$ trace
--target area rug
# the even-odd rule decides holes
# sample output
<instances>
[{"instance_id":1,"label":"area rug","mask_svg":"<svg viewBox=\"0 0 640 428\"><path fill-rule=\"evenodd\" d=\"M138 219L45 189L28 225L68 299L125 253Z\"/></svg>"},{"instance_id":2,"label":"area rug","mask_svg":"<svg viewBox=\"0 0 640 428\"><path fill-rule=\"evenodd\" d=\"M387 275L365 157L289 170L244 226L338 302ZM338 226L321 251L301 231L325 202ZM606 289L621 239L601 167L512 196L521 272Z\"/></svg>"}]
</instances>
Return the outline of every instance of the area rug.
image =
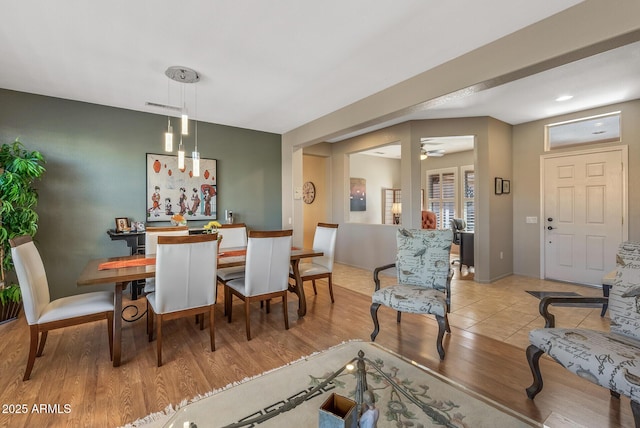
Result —
<instances>
[{"instance_id":1,"label":"area rug","mask_svg":"<svg viewBox=\"0 0 640 428\"><path fill-rule=\"evenodd\" d=\"M312 390L356 357L359 351L400 386L395 387L368 362L366 366L367 383L374 393L379 414L378 428L403 426L426 427L526 427L542 425L464 388L436 373L372 343L352 341L302 359L294 363L244 382L194 398L189 404L184 403L134 422L126 427L169 427L174 428L186 426L209 427L223 427L269 413L284 406L294 407L258 425L262 427L309 427L318 426L320 407L332 393L353 399L356 383L355 371L345 370L323 388L317 391ZM298 406L291 406L297 401L301 401ZM310 397L302 397L310 392Z\"/></svg>"},{"instance_id":2,"label":"area rug","mask_svg":"<svg viewBox=\"0 0 640 428\"><path fill-rule=\"evenodd\" d=\"M564 292L542 291L527 291L526 292L539 299L541 299L547 296L559 297L563 297L582 296L578 293L572 292ZM603 304L595 303L581 303L577 304L571 303L553 303L552 306L573 307L597 308L601 308Z\"/></svg>"}]
</instances>

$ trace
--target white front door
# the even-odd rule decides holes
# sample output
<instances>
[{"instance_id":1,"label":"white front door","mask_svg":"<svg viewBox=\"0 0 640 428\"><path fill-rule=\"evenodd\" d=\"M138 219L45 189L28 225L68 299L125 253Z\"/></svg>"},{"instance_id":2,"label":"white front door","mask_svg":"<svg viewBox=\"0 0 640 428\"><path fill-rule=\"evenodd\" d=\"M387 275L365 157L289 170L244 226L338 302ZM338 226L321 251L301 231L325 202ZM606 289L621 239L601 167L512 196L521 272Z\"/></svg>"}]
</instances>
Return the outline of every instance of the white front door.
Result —
<instances>
[{"instance_id":1,"label":"white front door","mask_svg":"<svg viewBox=\"0 0 640 428\"><path fill-rule=\"evenodd\" d=\"M623 223L623 150L611 150L592 153L574 154L558 157L548 157L543 160L544 202L543 212L544 238L544 278L583 284L600 285L603 276L615 267L615 255L618 245L624 240Z\"/></svg>"}]
</instances>

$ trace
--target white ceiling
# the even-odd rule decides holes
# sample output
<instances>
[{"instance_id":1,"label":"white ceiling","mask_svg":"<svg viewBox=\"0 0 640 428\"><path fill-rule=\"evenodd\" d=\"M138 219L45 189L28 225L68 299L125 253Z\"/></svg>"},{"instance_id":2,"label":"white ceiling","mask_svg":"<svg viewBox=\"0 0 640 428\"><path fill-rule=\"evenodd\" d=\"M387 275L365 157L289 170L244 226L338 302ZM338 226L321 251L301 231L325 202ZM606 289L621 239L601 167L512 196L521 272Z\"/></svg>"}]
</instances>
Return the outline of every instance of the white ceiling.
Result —
<instances>
[{"instance_id":1,"label":"white ceiling","mask_svg":"<svg viewBox=\"0 0 640 428\"><path fill-rule=\"evenodd\" d=\"M156 0L93 2L73 0L26 0L3 3L0 30L0 87L8 89L159 114L176 114L165 109L147 106L147 102L171 105L180 105L180 84L169 81L163 72L170 66L179 65L196 69L202 81L185 87L188 108L198 120L277 133L284 133L581 2L577 0L483 0L459 0L451 3L438 0L320 0L193 0L181 2ZM620 91L630 76L639 76L638 46L634 47L634 67L625 69L626 55L602 63L602 73L618 73L614 79L600 75L577 79L573 70L520 83L516 82L423 112L430 117L454 117L458 115L490 115L509 123L517 123L560 112L548 106L548 99L568 90L574 92L590 89L589 98L599 98L596 88L605 88L608 93L619 93L618 101L630 96ZM632 92L638 97L637 78ZM557 84L548 84L552 76ZM603 86L616 83L616 88Z\"/></svg>"}]
</instances>

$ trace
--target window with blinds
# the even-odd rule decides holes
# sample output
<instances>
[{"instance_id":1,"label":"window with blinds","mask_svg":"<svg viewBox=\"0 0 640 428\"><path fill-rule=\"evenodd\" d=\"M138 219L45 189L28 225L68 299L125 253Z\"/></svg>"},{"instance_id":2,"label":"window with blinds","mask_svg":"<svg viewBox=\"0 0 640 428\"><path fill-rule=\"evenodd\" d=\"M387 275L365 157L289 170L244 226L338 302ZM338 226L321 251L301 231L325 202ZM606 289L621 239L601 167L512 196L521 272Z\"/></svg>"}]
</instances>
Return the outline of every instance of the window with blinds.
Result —
<instances>
[{"instance_id":1,"label":"window with blinds","mask_svg":"<svg viewBox=\"0 0 640 428\"><path fill-rule=\"evenodd\" d=\"M474 204L475 188L475 173L473 165L461 166L462 184L462 206L463 218L466 223L466 230L472 232L475 228L475 208Z\"/></svg>"},{"instance_id":2,"label":"window with blinds","mask_svg":"<svg viewBox=\"0 0 640 428\"><path fill-rule=\"evenodd\" d=\"M436 213L438 229L445 229L449 228L450 220L455 217L456 193L456 184L457 180L456 173L456 168L450 168L448 169L436 170L428 172L427 179L427 192L428 202L427 206L429 210Z\"/></svg>"},{"instance_id":3,"label":"window with blinds","mask_svg":"<svg viewBox=\"0 0 640 428\"><path fill-rule=\"evenodd\" d=\"M397 203L401 202L401 189L383 188L383 195L382 199L383 203L383 213L382 224L394 224L392 211L393 203Z\"/></svg>"}]
</instances>

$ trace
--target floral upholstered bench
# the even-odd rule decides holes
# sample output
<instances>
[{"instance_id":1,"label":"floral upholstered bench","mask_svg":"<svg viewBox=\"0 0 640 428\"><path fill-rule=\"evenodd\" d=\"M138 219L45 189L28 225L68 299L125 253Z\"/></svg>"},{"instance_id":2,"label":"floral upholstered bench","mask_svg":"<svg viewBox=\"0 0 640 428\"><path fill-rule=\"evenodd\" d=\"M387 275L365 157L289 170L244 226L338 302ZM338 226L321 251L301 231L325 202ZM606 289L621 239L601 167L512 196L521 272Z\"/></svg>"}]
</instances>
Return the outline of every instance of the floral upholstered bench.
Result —
<instances>
[{"instance_id":1,"label":"floral upholstered bench","mask_svg":"<svg viewBox=\"0 0 640 428\"><path fill-rule=\"evenodd\" d=\"M527 348L526 353L533 377L533 384L526 390L528 397L532 399L542 390L543 384L539 366L539 358L546 353L568 370L587 380L610 390L613 397L629 396L636 427L640 427L640 242L626 242L620 245L616 259L617 265L615 277L612 282L608 301L611 321L610 332L605 332L573 328L554 328L554 316L547 311L550 303L604 303L608 300L603 297L545 297L540 303L540 312L546 319L546 328L530 331L529 338L531 345Z\"/></svg>"}]
</instances>

